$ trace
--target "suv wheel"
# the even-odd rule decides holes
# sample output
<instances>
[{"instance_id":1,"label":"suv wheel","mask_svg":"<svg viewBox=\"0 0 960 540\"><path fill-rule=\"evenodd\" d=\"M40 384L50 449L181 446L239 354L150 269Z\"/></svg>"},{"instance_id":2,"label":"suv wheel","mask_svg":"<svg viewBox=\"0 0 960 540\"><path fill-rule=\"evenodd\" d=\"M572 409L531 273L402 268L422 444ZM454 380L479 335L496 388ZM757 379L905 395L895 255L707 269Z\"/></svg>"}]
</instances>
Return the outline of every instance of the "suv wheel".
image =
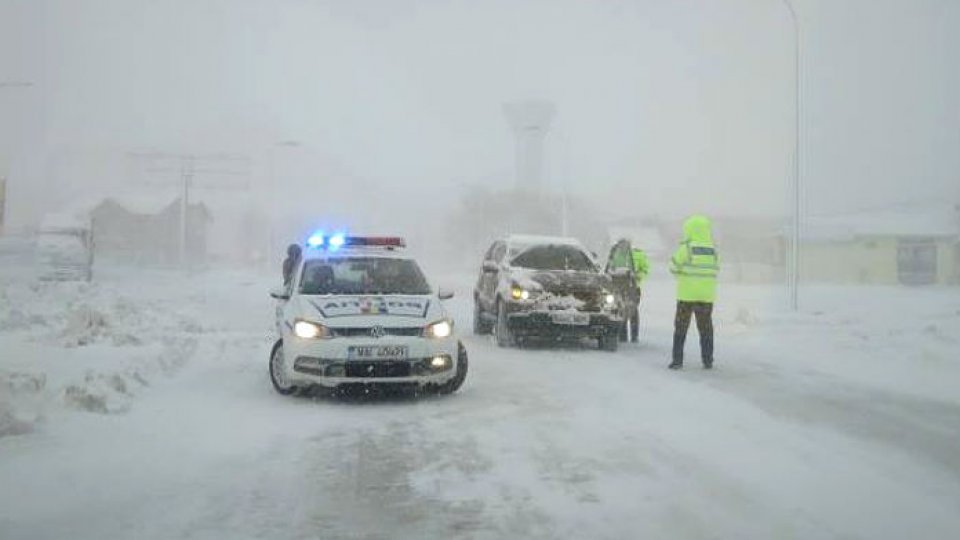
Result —
<instances>
[{"instance_id":1,"label":"suv wheel","mask_svg":"<svg viewBox=\"0 0 960 540\"><path fill-rule=\"evenodd\" d=\"M473 325L473 331L475 335L487 335L491 333L492 329L492 325L483 319L483 312L480 306L478 298L474 302Z\"/></svg>"},{"instance_id":2,"label":"suv wheel","mask_svg":"<svg viewBox=\"0 0 960 540\"><path fill-rule=\"evenodd\" d=\"M495 330L497 344L501 347L511 347L515 345L515 341L508 324L508 319L505 304L501 301L498 300L497 305L497 317L496 332Z\"/></svg>"},{"instance_id":3,"label":"suv wheel","mask_svg":"<svg viewBox=\"0 0 960 540\"><path fill-rule=\"evenodd\" d=\"M637 313L634 313L629 320L631 341L636 344L639 340L639 317Z\"/></svg>"},{"instance_id":4,"label":"suv wheel","mask_svg":"<svg viewBox=\"0 0 960 540\"><path fill-rule=\"evenodd\" d=\"M600 349L605 351L614 352L618 350L619 342L619 332L610 332L598 338L599 345Z\"/></svg>"}]
</instances>

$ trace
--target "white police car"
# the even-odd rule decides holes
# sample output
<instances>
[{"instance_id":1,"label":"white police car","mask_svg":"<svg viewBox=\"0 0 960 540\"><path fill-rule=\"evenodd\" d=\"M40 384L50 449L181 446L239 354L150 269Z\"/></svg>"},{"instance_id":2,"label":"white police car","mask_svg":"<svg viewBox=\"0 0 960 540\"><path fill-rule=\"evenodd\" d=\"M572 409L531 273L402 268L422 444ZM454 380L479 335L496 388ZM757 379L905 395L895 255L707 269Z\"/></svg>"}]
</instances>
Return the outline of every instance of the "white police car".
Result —
<instances>
[{"instance_id":1,"label":"white police car","mask_svg":"<svg viewBox=\"0 0 960 540\"><path fill-rule=\"evenodd\" d=\"M466 350L454 335L452 321L440 301L453 297L452 293L432 290L414 259L403 254L404 243L401 238L381 237L326 236L316 233L308 239L300 262L287 288L274 290L270 295L277 299L276 326L279 337L272 350L269 373L275 389L285 395L317 386L331 388L346 384L384 384L409 385L446 394L454 392L464 383L468 367Z\"/></svg>"}]
</instances>

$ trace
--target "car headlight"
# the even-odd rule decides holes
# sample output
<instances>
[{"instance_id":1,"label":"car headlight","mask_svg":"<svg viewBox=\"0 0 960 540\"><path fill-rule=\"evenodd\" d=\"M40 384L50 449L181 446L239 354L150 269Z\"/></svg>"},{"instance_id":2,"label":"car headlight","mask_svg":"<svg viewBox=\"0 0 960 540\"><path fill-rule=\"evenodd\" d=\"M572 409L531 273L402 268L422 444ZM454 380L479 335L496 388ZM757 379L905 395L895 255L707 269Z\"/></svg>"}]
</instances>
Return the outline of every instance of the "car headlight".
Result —
<instances>
[{"instance_id":1,"label":"car headlight","mask_svg":"<svg viewBox=\"0 0 960 540\"><path fill-rule=\"evenodd\" d=\"M424 329L424 336L430 338L445 338L452 335L453 325L451 321L447 320L441 320L427 325Z\"/></svg>"},{"instance_id":2,"label":"car headlight","mask_svg":"<svg viewBox=\"0 0 960 540\"><path fill-rule=\"evenodd\" d=\"M295 322L293 330L296 336L303 339L324 339L332 337L331 331L326 327L320 324L302 320L299 320Z\"/></svg>"},{"instance_id":3,"label":"car headlight","mask_svg":"<svg viewBox=\"0 0 960 540\"><path fill-rule=\"evenodd\" d=\"M532 298L536 295L536 291L531 291L518 286L511 287L511 295L512 299L517 300L528 300Z\"/></svg>"},{"instance_id":4,"label":"car headlight","mask_svg":"<svg viewBox=\"0 0 960 540\"><path fill-rule=\"evenodd\" d=\"M603 298L605 305L609 306L613 306L616 302L616 297L614 294L610 293L605 293L603 297Z\"/></svg>"}]
</instances>

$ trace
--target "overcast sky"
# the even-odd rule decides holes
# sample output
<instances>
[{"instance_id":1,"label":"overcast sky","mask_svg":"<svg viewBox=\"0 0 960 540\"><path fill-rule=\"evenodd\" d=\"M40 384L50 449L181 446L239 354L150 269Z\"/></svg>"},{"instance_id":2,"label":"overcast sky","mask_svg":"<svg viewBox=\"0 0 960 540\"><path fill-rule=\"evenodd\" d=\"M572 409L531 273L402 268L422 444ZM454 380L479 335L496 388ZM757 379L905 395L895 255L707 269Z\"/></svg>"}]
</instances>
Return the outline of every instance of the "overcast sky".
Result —
<instances>
[{"instance_id":1,"label":"overcast sky","mask_svg":"<svg viewBox=\"0 0 960 540\"><path fill-rule=\"evenodd\" d=\"M513 99L538 98L554 101L558 114L547 142L549 179L618 212L673 214L693 212L776 215L786 212L793 136L793 28L782 0L645 0L592 2L567 0L420 1L202 0L0 0L0 81L32 80L33 88L0 88L0 169L10 176L13 193L38 195L50 170L50 154L87 151L118 152L134 149L241 152L262 159L278 141L296 140L300 151L378 186L451 194L461 185L484 181L503 188L511 185L513 145L500 105ZM960 2L953 0L795 0L803 30L805 124L804 171L807 211L819 214L907 201L960 200L960 33Z\"/></svg>"}]
</instances>

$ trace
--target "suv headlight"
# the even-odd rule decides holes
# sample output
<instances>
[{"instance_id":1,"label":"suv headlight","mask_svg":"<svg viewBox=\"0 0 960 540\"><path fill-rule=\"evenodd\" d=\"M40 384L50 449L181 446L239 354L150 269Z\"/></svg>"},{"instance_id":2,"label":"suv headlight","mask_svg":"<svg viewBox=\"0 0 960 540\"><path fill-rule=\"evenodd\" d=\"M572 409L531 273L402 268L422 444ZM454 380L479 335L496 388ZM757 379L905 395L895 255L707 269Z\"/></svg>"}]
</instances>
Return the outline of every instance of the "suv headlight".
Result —
<instances>
[{"instance_id":1,"label":"suv headlight","mask_svg":"<svg viewBox=\"0 0 960 540\"><path fill-rule=\"evenodd\" d=\"M452 335L453 325L452 321L446 320L441 320L427 325L424 329L424 336L428 338L446 338Z\"/></svg>"},{"instance_id":2,"label":"suv headlight","mask_svg":"<svg viewBox=\"0 0 960 540\"><path fill-rule=\"evenodd\" d=\"M333 337L333 335L329 328L321 324L303 320L299 320L295 322L293 330L296 336L303 339L327 339Z\"/></svg>"},{"instance_id":3,"label":"suv headlight","mask_svg":"<svg viewBox=\"0 0 960 540\"><path fill-rule=\"evenodd\" d=\"M539 291L534 291L526 289L516 285L511 288L511 297L513 300L524 301L532 299L536 297Z\"/></svg>"},{"instance_id":4,"label":"suv headlight","mask_svg":"<svg viewBox=\"0 0 960 540\"><path fill-rule=\"evenodd\" d=\"M604 306L610 308L608 307L613 307L617 304L617 299L616 295L608 291L604 291L601 295L602 301Z\"/></svg>"}]
</instances>

